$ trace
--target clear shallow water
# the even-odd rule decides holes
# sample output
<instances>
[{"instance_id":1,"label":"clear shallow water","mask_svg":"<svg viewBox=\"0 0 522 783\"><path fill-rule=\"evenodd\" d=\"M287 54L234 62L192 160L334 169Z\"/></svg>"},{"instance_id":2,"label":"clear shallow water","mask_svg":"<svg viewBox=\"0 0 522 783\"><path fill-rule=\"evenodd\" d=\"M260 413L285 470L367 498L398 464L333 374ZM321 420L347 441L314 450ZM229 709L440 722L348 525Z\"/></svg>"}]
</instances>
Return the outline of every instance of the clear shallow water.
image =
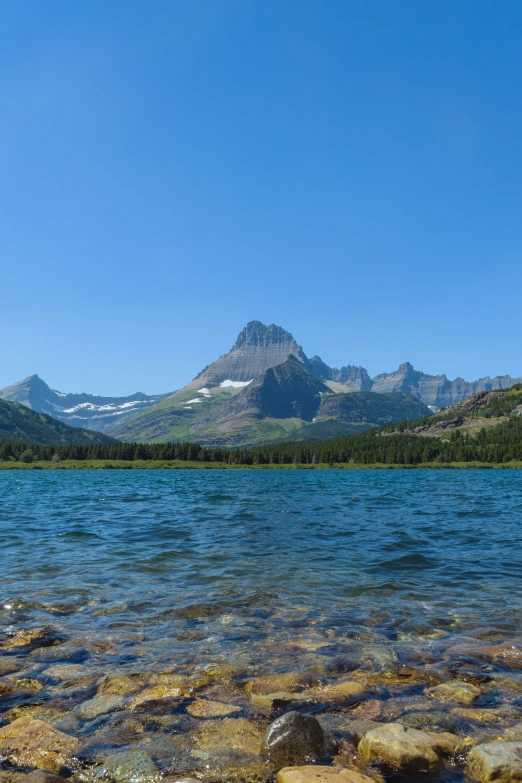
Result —
<instances>
[{"instance_id":1,"label":"clear shallow water","mask_svg":"<svg viewBox=\"0 0 522 783\"><path fill-rule=\"evenodd\" d=\"M37 694L12 696L0 703L7 721L16 715L8 710L37 705L43 710L66 703L69 715L55 718L55 725L83 739L85 757L96 759L110 750L142 746L144 737L117 739L113 727L132 712L127 702L111 713L83 719L80 705L97 693L97 678L117 673L177 671L189 675L220 663L237 668L229 683L215 677L199 695L237 704L243 717L263 727L271 715L252 705L243 685L250 676L273 672L301 671L325 685L351 673L373 675L403 663L482 683L483 694L474 707L495 710L508 704L507 717L495 718L495 732L520 722L517 647L522 606L522 472L510 471L123 471L5 472L0 474L1 608L2 657L45 686ZM402 685L377 683L362 699L308 704L302 707L328 716L357 713L362 718L370 700L391 705L391 718L427 710L424 681ZM153 707L171 717L187 744L177 749L176 764L158 726L148 736L147 749L159 771L192 770L202 756L194 753L201 724L186 711L191 699ZM445 711L465 724L458 730L488 734L488 724L454 712L460 706L431 700L433 711ZM51 676L56 663L80 665L93 682L68 685L70 677ZM17 631L51 627L44 641L10 646ZM452 650L458 645L489 647L508 642L513 655Z\"/></svg>"}]
</instances>

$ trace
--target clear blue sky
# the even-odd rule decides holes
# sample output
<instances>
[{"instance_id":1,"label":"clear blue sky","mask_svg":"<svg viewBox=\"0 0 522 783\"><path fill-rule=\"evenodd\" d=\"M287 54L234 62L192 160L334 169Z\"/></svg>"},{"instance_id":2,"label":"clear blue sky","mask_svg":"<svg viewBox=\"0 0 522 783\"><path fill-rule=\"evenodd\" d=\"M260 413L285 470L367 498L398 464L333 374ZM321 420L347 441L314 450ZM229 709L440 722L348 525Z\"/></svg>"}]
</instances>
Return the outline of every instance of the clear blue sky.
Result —
<instances>
[{"instance_id":1,"label":"clear blue sky","mask_svg":"<svg viewBox=\"0 0 522 783\"><path fill-rule=\"evenodd\" d=\"M248 319L275 322L292 331L308 355L318 354L330 364L362 364L373 374L394 369L405 359L424 371L473 378L501 373L522 375L522 2L473 0L151 0L3 0L0 11L0 293L2 329L0 387L36 372L58 390L110 394L169 391L189 381L202 367L229 348Z\"/></svg>"}]
</instances>

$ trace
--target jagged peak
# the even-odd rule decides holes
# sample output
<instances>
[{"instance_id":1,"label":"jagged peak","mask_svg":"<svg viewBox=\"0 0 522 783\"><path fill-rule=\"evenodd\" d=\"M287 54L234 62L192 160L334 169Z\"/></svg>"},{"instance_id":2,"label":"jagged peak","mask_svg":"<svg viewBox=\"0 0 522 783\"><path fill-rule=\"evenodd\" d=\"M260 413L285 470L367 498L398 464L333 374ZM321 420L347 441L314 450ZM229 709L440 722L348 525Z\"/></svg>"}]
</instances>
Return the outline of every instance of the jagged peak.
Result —
<instances>
[{"instance_id":1,"label":"jagged peak","mask_svg":"<svg viewBox=\"0 0 522 783\"><path fill-rule=\"evenodd\" d=\"M243 348L245 345L256 346L276 345L284 343L296 343L293 335L281 327L274 324L266 325L259 321L255 320L249 322L240 333L233 348Z\"/></svg>"}]
</instances>

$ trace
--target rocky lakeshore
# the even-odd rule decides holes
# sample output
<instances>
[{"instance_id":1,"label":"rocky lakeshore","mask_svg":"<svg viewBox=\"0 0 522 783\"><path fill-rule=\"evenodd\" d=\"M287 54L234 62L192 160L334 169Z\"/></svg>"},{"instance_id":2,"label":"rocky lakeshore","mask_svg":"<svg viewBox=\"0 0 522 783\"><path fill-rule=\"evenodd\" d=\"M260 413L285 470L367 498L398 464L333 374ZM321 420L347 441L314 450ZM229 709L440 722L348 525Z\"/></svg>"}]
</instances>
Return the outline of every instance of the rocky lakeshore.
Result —
<instances>
[{"instance_id":1,"label":"rocky lakeshore","mask_svg":"<svg viewBox=\"0 0 522 783\"><path fill-rule=\"evenodd\" d=\"M308 623L280 646L273 640L273 671L260 671L246 654L234 664L211 655L198 666L176 665L148 670L135 663L109 668L111 656L122 653L115 648L127 644L139 662L141 640L134 633L114 639L70 639L59 624L33 628L11 628L2 636L0 660L0 780L9 783L55 783L64 778L81 783L107 782L168 783L193 778L207 783L227 781L294 783L357 783L407 779L462 780L505 783L522 780L522 639L498 640L498 634L462 638L459 644L439 633L429 644L384 645L346 636Z\"/></svg>"},{"instance_id":2,"label":"rocky lakeshore","mask_svg":"<svg viewBox=\"0 0 522 783\"><path fill-rule=\"evenodd\" d=\"M0 783L173 783L187 779L211 783L323 783L403 782L427 779L439 783L506 783L521 780L522 676L520 529L521 479L496 472L437 475L430 473L221 473L172 475L72 472L42 473L0 476L0 535L4 552L0 606Z\"/></svg>"}]
</instances>

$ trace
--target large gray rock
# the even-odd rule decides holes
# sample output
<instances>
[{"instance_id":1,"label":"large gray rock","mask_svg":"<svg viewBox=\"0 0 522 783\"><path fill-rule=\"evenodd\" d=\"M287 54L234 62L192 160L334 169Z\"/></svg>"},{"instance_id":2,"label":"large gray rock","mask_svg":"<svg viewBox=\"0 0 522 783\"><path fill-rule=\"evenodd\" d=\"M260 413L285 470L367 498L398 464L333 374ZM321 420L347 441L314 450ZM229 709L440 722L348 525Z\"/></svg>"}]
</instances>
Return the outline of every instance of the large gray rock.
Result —
<instances>
[{"instance_id":1,"label":"large gray rock","mask_svg":"<svg viewBox=\"0 0 522 783\"><path fill-rule=\"evenodd\" d=\"M262 744L261 754L279 767L310 762L324 754L325 742L323 729L316 718L291 711L278 718L269 726Z\"/></svg>"},{"instance_id":2,"label":"large gray rock","mask_svg":"<svg viewBox=\"0 0 522 783\"><path fill-rule=\"evenodd\" d=\"M369 731L362 739L358 746L357 756L365 765L377 760L391 767L410 773L433 772L442 766L444 760L457 750L458 740L456 735L446 732L427 732L405 726L399 723L391 723Z\"/></svg>"},{"instance_id":3,"label":"large gray rock","mask_svg":"<svg viewBox=\"0 0 522 783\"><path fill-rule=\"evenodd\" d=\"M468 758L468 774L482 783L517 783L522 780L522 742L506 742L496 741L479 745L472 749Z\"/></svg>"}]
</instances>

